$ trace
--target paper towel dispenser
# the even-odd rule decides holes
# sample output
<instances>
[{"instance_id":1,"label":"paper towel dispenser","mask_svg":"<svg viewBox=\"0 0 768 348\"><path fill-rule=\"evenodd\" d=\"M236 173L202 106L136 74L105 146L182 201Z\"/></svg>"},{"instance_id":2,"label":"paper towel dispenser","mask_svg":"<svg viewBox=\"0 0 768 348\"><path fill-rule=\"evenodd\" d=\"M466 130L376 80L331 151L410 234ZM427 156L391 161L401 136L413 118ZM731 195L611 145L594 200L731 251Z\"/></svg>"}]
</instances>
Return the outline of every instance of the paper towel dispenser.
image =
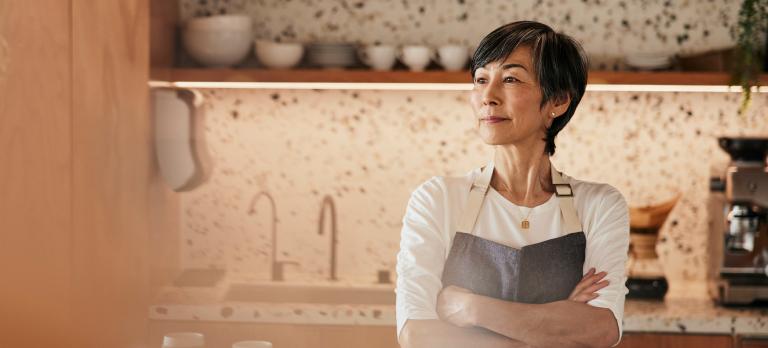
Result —
<instances>
[{"instance_id":1,"label":"paper towel dispenser","mask_svg":"<svg viewBox=\"0 0 768 348\"><path fill-rule=\"evenodd\" d=\"M202 111L200 107L203 101L202 95L198 92L190 90L167 88L155 88L151 90L152 100L152 113L154 124L155 151L160 173L165 182L175 191L179 192L191 190L205 182L210 174L211 161L205 143Z\"/></svg>"}]
</instances>

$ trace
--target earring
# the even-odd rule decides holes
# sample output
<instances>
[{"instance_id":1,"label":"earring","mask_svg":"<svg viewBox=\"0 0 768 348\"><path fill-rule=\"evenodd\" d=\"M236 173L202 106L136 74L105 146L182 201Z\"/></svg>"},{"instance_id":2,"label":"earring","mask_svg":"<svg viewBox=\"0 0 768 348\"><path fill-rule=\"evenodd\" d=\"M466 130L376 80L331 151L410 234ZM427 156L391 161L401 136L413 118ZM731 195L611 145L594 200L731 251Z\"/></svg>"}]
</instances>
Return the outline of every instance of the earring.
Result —
<instances>
[{"instance_id":1,"label":"earring","mask_svg":"<svg viewBox=\"0 0 768 348\"><path fill-rule=\"evenodd\" d=\"M555 116L555 113L553 112L552 111L551 115L554 119Z\"/></svg>"}]
</instances>

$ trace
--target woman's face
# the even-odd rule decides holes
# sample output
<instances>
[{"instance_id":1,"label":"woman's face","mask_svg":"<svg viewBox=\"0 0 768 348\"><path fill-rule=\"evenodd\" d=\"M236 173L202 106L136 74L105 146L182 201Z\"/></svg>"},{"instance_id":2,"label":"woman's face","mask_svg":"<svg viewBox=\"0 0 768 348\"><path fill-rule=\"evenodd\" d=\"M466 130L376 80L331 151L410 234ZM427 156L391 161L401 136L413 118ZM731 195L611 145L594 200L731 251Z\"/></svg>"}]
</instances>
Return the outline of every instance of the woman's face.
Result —
<instances>
[{"instance_id":1,"label":"woman's face","mask_svg":"<svg viewBox=\"0 0 768 348\"><path fill-rule=\"evenodd\" d=\"M531 52L528 46L517 47L504 61L491 62L475 71L473 89L470 94L470 100L480 136L488 145L521 144L528 144L537 140L543 142L546 130L552 121L551 112L555 112L558 116L566 110L553 107L550 101L543 108L539 108L542 98L542 94L532 66Z\"/></svg>"}]
</instances>

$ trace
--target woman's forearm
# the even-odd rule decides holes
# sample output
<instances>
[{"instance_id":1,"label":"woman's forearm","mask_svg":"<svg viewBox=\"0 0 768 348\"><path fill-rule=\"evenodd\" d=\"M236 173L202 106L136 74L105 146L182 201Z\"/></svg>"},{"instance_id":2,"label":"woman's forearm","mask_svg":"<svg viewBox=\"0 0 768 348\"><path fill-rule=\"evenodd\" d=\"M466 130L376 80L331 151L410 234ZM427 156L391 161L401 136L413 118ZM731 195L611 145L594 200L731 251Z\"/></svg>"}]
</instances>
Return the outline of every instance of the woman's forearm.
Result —
<instances>
[{"instance_id":1,"label":"woman's forearm","mask_svg":"<svg viewBox=\"0 0 768 348\"><path fill-rule=\"evenodd\" d=\"M609 309L594 307L587 304L567 300L541 304L528 304L505 301L478 295L473 295L470 307L470 320L474 325L490 330L499 334L536 347L609 347L618 340L618 329L614 316Z\"/></svg>"},{"instance_id":2,"label":"woman's forearm","mask_svg":"<svg viewBox=\"0 0 768 348\"><path fill-rule=\"evenodd\" d=\"M434 347L447 348L464 348L468 347L479 348L508 348L529 347L528 345L482 328L463 328L438 320L410 320L403 329L401 336L400 344L402 348L430 348Z\"/></svg>"}]
</instances>

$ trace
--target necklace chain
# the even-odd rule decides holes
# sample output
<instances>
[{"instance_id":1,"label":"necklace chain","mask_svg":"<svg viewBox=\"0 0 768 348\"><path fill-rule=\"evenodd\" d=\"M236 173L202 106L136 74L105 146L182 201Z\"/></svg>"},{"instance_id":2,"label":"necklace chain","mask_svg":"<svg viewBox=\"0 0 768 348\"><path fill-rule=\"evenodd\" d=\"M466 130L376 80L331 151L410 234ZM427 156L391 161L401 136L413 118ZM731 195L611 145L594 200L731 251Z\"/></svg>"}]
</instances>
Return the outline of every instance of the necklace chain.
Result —
<instances>
[{"instance_id":1,"label":"necklace chain","mask_svg":"<svg viewBox=\"0 0 768 348\"><path fill-rule=\"evenodd\" d=\"M529 218L533 208L529 208L528 214L526 216L521 222L521 228L526 229L528 229L530 226Z\"/></svg>"},{"instance_id":2,"label":"necklace chain","mask_svg":"<svg viewBox=\"0 0 768 348\"><path fill-rule=\"evenodd\" d=\"M529 229L530 225L529 218L533 209L533 207L530 207L527 214L521 221L521 228L524 229ZM502 189L498 191L504 191L509 192L509 190Z\"/></svg>"},{"instance_id":3,"label":"necklace chain","mask_svg":"<svg viewBox=\"0 0 768 348\"><path fill-rule=\"evenodd\" d=\"M526 230L529 229L530 225L529 218L531 213L534 207L530 207L528 212L526 216L521 221L521 225L520 223L521 228ZM505 188L497 191L502 191L511 192L511 191ZM497 185L500 185L498 181L497 180Z\"/></svg>"}]
</instances>

